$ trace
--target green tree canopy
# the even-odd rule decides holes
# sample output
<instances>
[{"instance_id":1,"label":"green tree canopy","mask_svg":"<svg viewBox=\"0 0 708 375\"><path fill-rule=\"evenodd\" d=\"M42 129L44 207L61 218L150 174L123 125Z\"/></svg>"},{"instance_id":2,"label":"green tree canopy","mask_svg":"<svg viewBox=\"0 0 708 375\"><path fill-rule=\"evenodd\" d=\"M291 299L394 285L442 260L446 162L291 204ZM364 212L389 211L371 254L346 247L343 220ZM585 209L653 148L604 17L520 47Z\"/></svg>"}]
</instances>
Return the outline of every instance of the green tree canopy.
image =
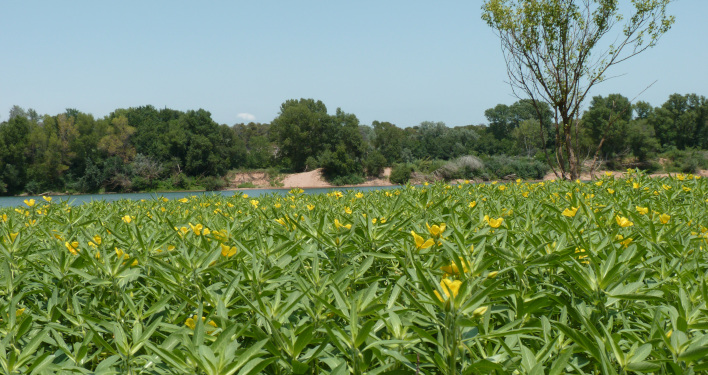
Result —
<instances>
[{"instance_id":1,"label":"green tree canopy","mask_svg":"<svg viewBox=\"0 0 708 375\"><path fill-rule=\"evenodd\" d=\"M582 104L593 85L605 80L609 68L655 45L659 39L672 25L674 18L665 13L670 0L632 0L632 13L626 17L620 12L620 0L485 0L482 6L483 12L482 18L498 33L507 64L507 71L513 92L519 97L531 99L533 104L544 102L549 104L557 115L555 123L555 147L559 177L575 179L579 174L579 157L574 150L574 122L579 116ZM610 35L617 25L620 30L614 35ZM606 43L604 37L609 35L610 41Z\"/></svg>"}]
</instances>

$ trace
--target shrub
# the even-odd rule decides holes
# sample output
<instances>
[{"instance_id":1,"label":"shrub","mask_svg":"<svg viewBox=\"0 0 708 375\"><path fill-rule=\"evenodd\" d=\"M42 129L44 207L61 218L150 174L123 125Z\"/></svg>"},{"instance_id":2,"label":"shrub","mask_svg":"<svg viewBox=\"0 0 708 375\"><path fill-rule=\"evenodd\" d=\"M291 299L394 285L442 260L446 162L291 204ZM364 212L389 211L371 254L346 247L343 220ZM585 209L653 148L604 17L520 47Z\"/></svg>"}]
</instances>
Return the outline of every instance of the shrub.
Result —
<instances>
[{"instance_id":1,"label":"shrub","mask_svg":"<svg viewBox=\"0 0 708 375\"><path fill-rule=\"evenodd\" d=\"M486 170L492 178L503 178L507 176L514 175L519 178L528 179L542 179L550 168L544 163L534 159L526 157L511 157L504 155L493 156L485 160Z\"/></svg>"},{"instance_id":2,"label":"shrub","mask_svg":"<svg viewBox=\"0 0 708 375\"><path fill-rule=\"evenodd\" d=\"M378 151L374 151L369 154L364 162L365 169L367 176L378 177L382 174L387 163L386 158Z\"/></svg>"},{"instance_id":3,"label":"shrub","mask_svg":"<svg viewBox=\"0 0 708 375\"><path fill-rule=\"evenodd\" d=\"M212 176L207 176L202 179L201 184L206 191L215 191L222 190L226 186L226 182L223 178Z\"/></svg>"},{"instance_id":4,"label":"shrub","mask_svg":"<svg viewBox=\"0 0 708 375\"><path fill-rule=\"evenodd\" d=\"M319 168L320 165L318 161L315 157L311 156L309 156L306 161L305 166L306 170L313 170Z\"/></svg>"},{"instance_id":5,"label":"shrub","mask_svg":"<svg viewBox=\"0 0 708 375\"><path fill-rule=\"evenodd\" d=\"M145 191L154 190L157 186L156 181L145 178L141 176L134 176L131 180L132 183L131 188L134 191Z\"/></svg>"},{"instance_id":6,"label":"shrub","mask_svg":"<svg viewBox=\"0 0 708 375\"><path fill-rule=\"evenodd\" d=\"M341 145L336 148L334 152L327 150L322 153L319 158L319 164L322 169L324 178L329 182L335 184L343 184L342 181L363 181L362 177L363 168L360 162L347 153L345 148Z\"/></svg>"},{"instance_id":7,"label":"shrub","mask_svg":"<svg viewBox=\"0 0 708 375\"><path fill-rule=\"evenodd\" d=\"M671 147L660 156L668 159L668 163L665 166L665 171L670 172L695 173L699 170L708 168L708 156L706 152L692 149L679 150L674 147Z\"/></svg>"},{"instance_id":8,"label":"shrub","mask_svg":"<svg viewBox=\"0 0 708 375\"><path fill-rule=\"evenodd\" d=\"M356 175L348 175L344 176L339 176L335 177L328 181L333 185L339 186L346 185L354 185L359 184L365 182L364 178L362 176Z\"/></svg>"},{"instance_id":9,"label":"shrub","mask_svg":"<svg viewBox=\"0 0 708 375\"><path fill-rule=\"evenodd\" d=\"M392 169L389 179L392 183L402 185L406 184L410 180L413 169L410 165L406 164L396 164Z\"/></svg>"},{"instance_id":10,"label":"shrub","mask_svg":"<svg viewBox=\"0 0 708 375\"><path fill-rule=\"evenodd\" d=\"M245 183L238 184L237 187L238 188L240 189L245 188L254 188L258 187L251 182L243 182Z\"/></svg>"}]
</instances>

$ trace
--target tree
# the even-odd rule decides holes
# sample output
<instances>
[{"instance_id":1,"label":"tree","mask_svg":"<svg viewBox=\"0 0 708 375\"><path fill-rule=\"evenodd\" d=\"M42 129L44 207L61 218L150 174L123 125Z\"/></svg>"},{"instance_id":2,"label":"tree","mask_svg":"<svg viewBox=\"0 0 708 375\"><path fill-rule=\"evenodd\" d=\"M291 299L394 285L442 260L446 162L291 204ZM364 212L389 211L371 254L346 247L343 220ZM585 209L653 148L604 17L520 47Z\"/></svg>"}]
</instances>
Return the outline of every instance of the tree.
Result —
<instances>
[{"instance_id":1,"label":"tree","mask_svg":"<svg viewBox=\"0 0 708 375\"><path fill-rule=\"evenodd\" d=\"M323 102L312 99L304 99L296 100L292 99L284 102L281 106L279 115L273 121L271 125L271 134L278 148L278 157L297 171L304 171L308 157L316 157L326 149L331 149L333 144L331 140L334 135L332 131L332 121Z\"/></svg>"},{"instance_id":2,"label":"tree","mask_svg":"<svg viewBox=\"0 0 708 375\"><path fill-rule=\"evenodd\" d=\"M626 150L628 146L628 129L629 123L632 117L632 106L629 99L619 94L611 94L606 97L598 96L593 97L591 103L590 108L582 115L582 124L586 131L590 134L590 138L597 144L601 143L601 150L605 157L609 157L613 154L619 154Z\"/></svg>"},{"instance_id":3,"label":"tree","mask_svg":"<svg viewBox=\"0 0 708 375\"><path fill-rule=\"evenodd\" d=\"M539 103L546 102L555 110L555 155L559 171L553 170L558 177L576 179L579 175L579 160L574 149L574 130L582 103L594 85L605 80L609 68L632 57L655 45L661 36L669 30L674 21L674 17L666 15L666 8L671 0L632 0L633 10L631 16L625 19L620 11L619 0L485 0L482 7L483 13L482 17L499 35L507 66L509 82L515 95L521 99L521 94L530 99L539 114ZM604 38L618 25L622 31L609 39L615 40L607 48ZM546 152L547 161L550 165L550 158Z\"/></svg>"},{"instance_id":4,"label":"tree","mask_svg":"<svg viewBox=\"0 0 708 375\"><path fill-rule=\"evenodd\" d=\"M121 115L112 119L106 135L102 137L98 143L98 148L104 151L110 156L117 156L121 158L124 163L129 163L137 153L130 140L131 136L135 133L136 129L128 124L128 120L125 116Z\"/></svg>"},{"instance_id":5,"label":"tree","mask_svg":"<svg viewBox=\"0 0 708 375\"><path fill-rule=\"evenodd\" d=\"M400 161L402 157L402 143L405 136L405 132L390 122L384 122L374 121L372 124L374 132L372 143L377 150L383 155L389 164Z\"/></svg>"},{"instance_id":6,"label":"tree","mask_svg":"<svg viewBox=\"0 0 708 375\"><path fill-rule=\"evenodd\" d=\"M663 146L675 146L679 149L684 149L687 147L700 147L704 148L708 147L708 102L705 97L694 94L683 95L677 94L672 94L664 104L653 112L649 118L650 123L654 126L657 136Z\"/></svg>"}]
</instances>

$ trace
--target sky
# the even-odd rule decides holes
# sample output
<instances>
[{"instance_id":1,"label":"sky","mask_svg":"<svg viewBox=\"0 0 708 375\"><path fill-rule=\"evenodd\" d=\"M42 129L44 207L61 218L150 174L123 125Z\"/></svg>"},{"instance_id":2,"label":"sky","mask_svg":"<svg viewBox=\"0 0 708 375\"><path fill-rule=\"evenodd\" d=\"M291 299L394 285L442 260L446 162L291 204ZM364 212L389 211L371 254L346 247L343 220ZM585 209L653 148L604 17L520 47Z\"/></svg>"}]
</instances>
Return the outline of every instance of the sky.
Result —
<instances>
[{"instance_id":1,"label":"sky","mask_svg":"<svg viewBox=\"0 0 708 375\"><path fill-rule=\"evenodd\" d=\"M280 105L288 99L311 98L322 101L333 114L338 107L357 116L362 125L384 120L402 127L414 126L424 121L443 121L448 127L487 123L483 111L499 104L511 104L517 100L507 83L506 68L498 37L481 19L481 1L362 0L358 1L188 1L184 0L154 1L7 1L0 2L0 121L5 121L12 105L35 109L40 114L56 115L71 107L100 118L117 109L147 105L184 111L201 108L210 111L216 123L231 125L243 122L269 122L279 115ZM706 36L708 32L708 0L678 0L671 4L668 11L676 17L676 23L655 47L611 69L609 74L616 77L592 88L589 97L617 93L633 99L654 82L638 99L659 107L672 93L708 95Z\"/></svg>"}]
</instances>

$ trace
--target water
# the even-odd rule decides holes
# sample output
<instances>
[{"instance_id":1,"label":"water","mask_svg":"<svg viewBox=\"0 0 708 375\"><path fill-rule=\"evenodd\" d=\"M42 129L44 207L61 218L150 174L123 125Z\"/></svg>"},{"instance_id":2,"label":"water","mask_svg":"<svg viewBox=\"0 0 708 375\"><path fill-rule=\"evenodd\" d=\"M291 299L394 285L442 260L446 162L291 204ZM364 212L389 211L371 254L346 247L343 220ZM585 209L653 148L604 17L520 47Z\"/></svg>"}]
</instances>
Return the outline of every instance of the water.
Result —
<instances>
[{"instance_id":1,"label":"water","mask_svg":"<svg viewBox=\"0 0 708 375\"><path fill-rule=\"evenodd\" d=\"M208 194L227 196L232 196L235 194L247 194L251 197L273 194L285 195L292 189L288 188L281 188L279 189L256 189L219 191L213 192L166 192L105 194L89 194L58 196L52 196L52 202L57 203L67 201L72 205L78 205L93 201L101 201L110 202L124 199L135 200L139 200L144 199L149 200L158 197L164 197L170 199L178 199L195 195ZM303 189L306 194L319 194L334 191L345 191L352 190L365 192L386 189L392 189L399 188L402 186L368 186L364 187L347 187L317 188ZM0 207L10 207L25 206L24 200L35 199L38 203L45 202L41 196L24 196L20 197L0 197Z\"/></svg>"}]
</instances>

